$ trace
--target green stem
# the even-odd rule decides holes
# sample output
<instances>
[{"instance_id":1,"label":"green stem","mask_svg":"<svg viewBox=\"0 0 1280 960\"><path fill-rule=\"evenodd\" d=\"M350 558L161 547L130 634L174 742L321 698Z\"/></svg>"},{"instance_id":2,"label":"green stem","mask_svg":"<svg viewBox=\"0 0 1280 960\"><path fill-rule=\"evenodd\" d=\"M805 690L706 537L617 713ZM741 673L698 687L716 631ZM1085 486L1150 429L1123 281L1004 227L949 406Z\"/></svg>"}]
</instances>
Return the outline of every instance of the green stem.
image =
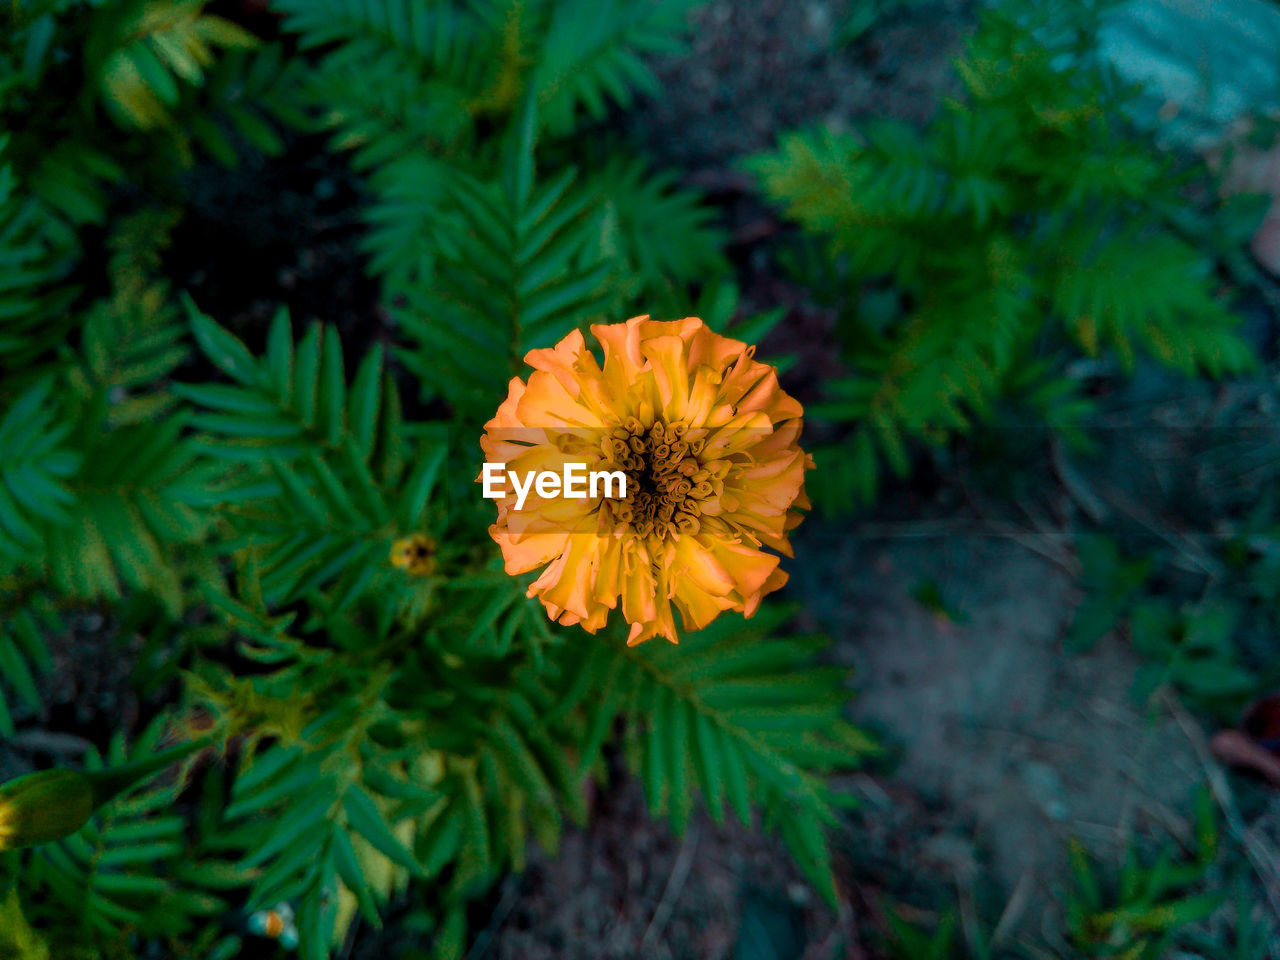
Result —
<instances>
[{"instance_id":1,"label":"green stem","mask_svg":"<svg viewBox=\"0 0 1280 960\"><path fill-rule=\"evenodd\" d=\"M148 757L114 768L85 774L91 781L95 809L136 784L182 759L210 746L214 743L215 738L209 734L162 750Z\"/></svg>"}]
</instances>

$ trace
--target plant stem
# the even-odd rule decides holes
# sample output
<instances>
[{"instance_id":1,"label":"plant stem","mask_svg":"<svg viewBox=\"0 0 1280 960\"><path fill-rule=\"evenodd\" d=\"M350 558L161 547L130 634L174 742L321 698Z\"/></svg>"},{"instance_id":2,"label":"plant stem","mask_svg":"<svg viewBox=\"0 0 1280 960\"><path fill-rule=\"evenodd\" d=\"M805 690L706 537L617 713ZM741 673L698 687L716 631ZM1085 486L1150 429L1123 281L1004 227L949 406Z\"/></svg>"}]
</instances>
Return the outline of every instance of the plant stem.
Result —
<instances>
[{"instance_id":1,"label":"plant stem","mask_svg":"<svg viewBox=\"0 0 1280 960\"><path fill-rule=\"evenodd\" d=\"M213 744L214 737L206 735L159 751L149 756L118 767L85 774L91 779L95 806L100 806L141 781L183 759Z\"/></svg>"}]
</instances>

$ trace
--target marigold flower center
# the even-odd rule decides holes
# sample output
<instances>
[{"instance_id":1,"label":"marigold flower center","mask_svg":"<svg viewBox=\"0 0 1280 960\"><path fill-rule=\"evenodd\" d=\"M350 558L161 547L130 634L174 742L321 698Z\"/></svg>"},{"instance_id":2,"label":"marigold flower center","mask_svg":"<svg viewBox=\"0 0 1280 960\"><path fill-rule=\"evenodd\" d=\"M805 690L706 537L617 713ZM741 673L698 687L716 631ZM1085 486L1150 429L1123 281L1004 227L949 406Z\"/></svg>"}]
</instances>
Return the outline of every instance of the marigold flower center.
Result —
<instances>
[{"instance_id":1,"label":"marigold flower center","mask_svg":"<svg viewBox=\"0 0 1280 960\"><path fill-rule=\"evenodd\" d=\"M667 539L679 534L695 534L700 529L703 503L715 493L719 462L704 463L700 458L705 442L705 430L693 429L683 422L668 423L659 419L648 427L632 416L624 423L610 430L603 439L603 452L610 469L622 471L627 477L627 496L624 500L606 501L616 523L630 526L638 536Z\"/></svg>"}]
</instances>

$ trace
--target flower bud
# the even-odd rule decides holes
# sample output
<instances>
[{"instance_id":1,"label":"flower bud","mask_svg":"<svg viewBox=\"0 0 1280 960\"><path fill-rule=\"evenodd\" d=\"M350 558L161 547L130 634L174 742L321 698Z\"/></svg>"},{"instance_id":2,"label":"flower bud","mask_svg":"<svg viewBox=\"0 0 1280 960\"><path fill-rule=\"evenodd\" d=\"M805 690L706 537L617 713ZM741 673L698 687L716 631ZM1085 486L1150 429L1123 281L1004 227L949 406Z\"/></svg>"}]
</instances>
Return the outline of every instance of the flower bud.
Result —
<instances>
[{"instance_id":1,"label":"flower bud","mask_svg":"<svg viewBox=\"0 0 1280 960\"><path fill-rule=\"evenodd\" d=\"M98 808L144 780L213 744L214 735L206 735L174 745L124 765L96 771L79 772L65 769L51 769L19 777L0 785L0 851L38 845L67 837L81 829Z\"/></svg>"},{"instance_id":2,"label":"flower bud","mask_svg":"<svg viewBox=\"0 0 1280 960\"><path fill-rule=\"evenodd\" d=\"M33 846L70 836L84 826L96 807L92 780L84 774L66 769L53 769L21 776L0 787L0 850Z\"/></svg>"},{"instance_id":3,"label":"flower bud","mask_svg":"<svg viewBox=\"0 0 1280 960\"><path fill-rule=\"evenodd\" d=\"M416 576L427 576L434 572L436 564L436 543L430 538L420 533L396 541L391 548L390 559L392 565Z\"/></svg>"}]
</instances>

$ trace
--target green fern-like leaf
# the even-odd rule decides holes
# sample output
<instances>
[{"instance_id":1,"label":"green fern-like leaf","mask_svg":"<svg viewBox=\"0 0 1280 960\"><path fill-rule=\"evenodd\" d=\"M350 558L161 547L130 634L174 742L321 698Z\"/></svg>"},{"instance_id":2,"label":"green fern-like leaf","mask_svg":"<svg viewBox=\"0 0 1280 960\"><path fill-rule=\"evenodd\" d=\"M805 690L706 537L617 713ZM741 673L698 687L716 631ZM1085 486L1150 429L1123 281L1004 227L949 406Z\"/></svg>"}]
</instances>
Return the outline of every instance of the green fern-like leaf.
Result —
<instances>
[{"instance_id":1,"label":"green fern-like leaf","mask_svg":"<svg viewBox=\"0 0 1280 960\"><path fill-rule=\"evenodd\" d=\"M195 142L225 166L236 166L241 155L233 137L239 137L256 151L273 156L283 151L284 141L277 126L307 127L308 120L298 104L298 90L306 73L301 62L287 56L279 43L248 48L235 48L224 51L207 69L200 87L188 88L180 113Z\"/></svg>"},{"instance_id":2,"label":"green fern-like leaf","mask_svg":"<svg viewBox=\"0 0 1280 960\"><path fill-rule=\"evenodd\" d=\"M325 120L346 130L340 143L374 151L385 160L393 155L382 142L399 141L403 146L442 143L441 131L463 131L477 115L516 113L525 93L532 92L540 107L540 120L559 136L569 132L582 115L602 119L609 100L626 108L637 92L656 93L656 81L644 57L678 51L693 1L663 0L653 3L506 0L495 4L460 4L443 0L421 3L404 0L319 0L275 0L274 6L284 14L286 28L299 34L305 47L337 46L327 53L315 92L318 102L333 110ZM390 97L359 110L362 88L390 92ZM359 69L361 82L342 88L331 81ZM371 69L399 83L369 83Z\"/></svg>"},{"instance_id":3,"label":"green fern-like leaf","mask_svg":"<svg viewBox=\"0 0 1280 960\"><path fill-rule=\"evenodd\" d=\"M145 929L155 935L174 936L189 930L198 919L222 913L226 904L202 890L177 881L166 870L187 853L186 822L173 808L183 782L169 786L136 790L100 809L88 825L67 840L37 848L32 854L29 869L21 878L45 919L53 921L54 939L74 943L84 936L103 945L117 940L128 930ZM158 742L163 728L163 718L153 724L127 749L122 734L117 734L104 761L112 766L122 764L131 756L150 754ZM86 764L89 769L102 769L104 760L91 751Z\"/></svg>"},{"instance_id":4,"label":"green fern-like leaf","mask_svg":"<svg viewBox=\"0 0 1280 960\"><path fill-rule=\"evenodd\" d=\"M609 100L624 109L632 103L635 92L654 95L658 85L644 57L678 52L689 23L688 16L699 0L663 0L642 4L616 0L559 0L541 5L550 8L549 26L537 46L540 55L531 84L538 98L542 120L553 133L563 135L575 127L580 112L598 121L604 117Z\"/></svg>"},{"instance_id":5,"label":"green fern-like leaf","mask_svg":"<svg viewBox=\"0 0 1280 960\"><path fill-rule=\"evenodd\" d=\"M269 905L286 898L297 904L302 955L320 958L343 936L356 908L373 923L389 895L413 876L425 882L441 904L437 951L461 939L459 911L466 900L487 887L507 865L522 865L530 838L553 850L560 834L563 809L580 819L584 814L578 778L548 728L552 693L519 655L504 661L483 658L484 670L458 669L466 654L458 638L417 637L405 659L405 671L435 678L431 684L388 688L384 669L333 671L330 652L311 650L277 633L241 647L245 654L275 666L272 674L252 680L235 680L214 698L236 710L253 709L260 728L281 730L284 741L257 753L238 775L220 842L229 849L244 850L252 878L251 904ZM303 690L315 688L307 673L324 678L326 710L318 714ZM356 630L351 641L368 648L368 635Z\"/></svg>"},{"instance_id":6,"label":"green fern-like leaf","mask_svg":"<svg viewBox=\"0 0 1280 960\"><path fill-rule=\"evenodd\" d=\"M200 85L213 61L215 47L246 48L256 44L256 38L231 22L204 12L207 0L132 0L102 9L90 29L90 41L86 56L100 83L104 104L114 120L125 127L145 130L169 123L172 110L179 104L182 84Z\"/></svg>"},{"instance_id":7,"label":"green fern-like leaf","mask_svg":"<svg viewBox=\"0 0 1280 960\"><path fill-rule=\"evenodd\" d=\"M328 52L307 87L309 99L317 105L321 124L335 131L335 147L355 150L357 168L373 168L426 145L446 148L466 143L473 129L473 99L483 88L496 39L478 6L410 0L318 0L275 0L273 6L285 16L284 28L299 35L304 49L326 48Z\"/></svg>"},{"instance_id":8,"label":"green fern-like leaf","mask_svg":"<svg viewBox=\"0 0 1280 960\"><path fill-rule=\"evenodd\" d=\"M708 628L682 638L680 646L652 644L612 649L603 654L605 683L595 683L587 730L591 747L619 709L628 719L628 755L633 768L642 778L652 811L666 814L678 831L686 825L699 792L712 818L721 823L726 806L745 824L751 825L753 808L761 809L766 823L778 829L807 876L830 903L836 898L824 830L835 823L833 808L839 801L825 782L829 773L857 766L875 747L873 740L843 719L847 693L844 669L813 665L813 656L827 644L822 638L770 637L788 614L777 610L744 627L736 618L722 617Z\"/></svg>"},{"instance_id":9,"label":"green fern-like leaf","mask_svg":"<svg viewBox=\"0 0 1280 960\"><path fill-rule=\"evenodd\" d=\"M153 592L173 616L182 608L182 589L172 550L202 541L212 520L207 511L217 473L215 466L203 460L192 442L184 437L185 416L176 413L157 424L131 424L102 434L82 447L85 463L93 463L93 471L81 470L70 484L76 496L68 525L47 528L43 568L51 583L66 596L86 599L121 598L126 587Z\"/></svg>"},{"instance_id":10,"label":"green fern-like leaf","mask_svg":"<svg viewBox=\"0 0 1280 960\"><path fill-rule=\"evenodd\" d=\"M11 737L15 732L9 697L14 697L30 710L37 711L42 709L41 680L52 669L52 659L44 638L44 630L60 626L56 615L42 598L39 603L28 600L18 611L7 614L0 629L0 734Z\"/></svg>"},{"instance_id":11,"label":"green fern-like leaf","mask_svg":"<svg viewBox=\"0 0 1280 960\"><path fill-rule=\"evenodd\" d=\"M427 509L439 481L448 448L444 435L415 435L401 419L397 388L384 370L381 348L369 351L349 387L343 368L342 346L335 330L314 326L295 347L287 316L281 312L272 324L265 358L254 358L242 343L209 319L193 311L192 325L203 351L234 383L179 386L178 392L204 409L192 422L206 433L200 448L233 466L234 479L219 485L218 501L230 509L225 515L233 532L222 548L239 551L253 564L261 599L272 610L314 591L326 590L330 614L337 614L373 588L394 611L397 596L418 595L418 587L392 568L389 559L393 542L412 533L444 535L447 512Z\"/></svg>"},{"instance_id":12,"label":"green fern-like leaf","mask_svg":"<svg viewBox=\"0 0 1280 960\"><path fill-rule=\"evenodd\" d=\"M441 393L461 410L475 413L493 410L527 349L552 345L568 331L612 309L618 294L608 284L615 265L598 247L602 226L590 192L573 189L574 171L570 169L547 184L535 183L533 172L533 117L530 109L508 150L501 181L492 184L459 172L450 186L457 217L439 237L441 253L431 280L404 291L410 305L398 315L418 347L402 354L403 363L418 375L427 393Z\"/></svg>"},{"instance_id":13,"label":"green fern-like leaf","mask_svg":"<svg viewBox=\"0 0 1280 960\"><path fill-rule=\"evenodd\" d=\"M61 339L67 326L66 309L77 293L65 280L72 261L65 247L59 245L58 239L73 243L74 237L63 233L56 224L51 227L49 214L35 197L25 196L11 166L0 164L0 369L26 368ZM9 140L9 134L0 134L0 156Z\"/></svg>"},{"instance_id":14,"label":"green fern-like leaf","mask_svg":"<svg viewBox=\"0 0 1280 960\"><path fill-rule=\"evenodd\" d=\"M295 347L288 315L281 311L272 321L265 358L256 358L241 342L188 302L187 309L196 339L207 358L234 382L230 385L179 385L174 391L205 409L192 423L207 434L200 448L216 458L232 462L259 463L290 460L305 454L339 450L351 444L357 457L385 477L404 466L397 397L383 371L381 349L371 350L348 388L341 343L335 330L314 324Z\"/></svg>"},{"instance_id":15,"label":"green fern-like leaf","mask_svg":"<svg viewBox=\"0 0 1280 960\"><path fill-rule=\"evenodd\" d=\"M378 854L416 872L414 860L370 795L360 786L343 784L324 771L317 756L304 753L300 748L276 747L256 758L254 765L238 780L225 816L241 824L222 839L227 844L250 841L251 852L241 864L254 874L249 903L265 910L286 899L297 902L301 955L308 958L325 959L346 931L338 927L340 890L351 891L365 917L377 925L379 907L402 879L386 884L371 884L358 849L368 858Z\"/></svg>"},{"instance_id":16,"label":"green fern-like leaf","mask_svg":"<svg viewBox=\"0 0 1280 960\"><path fill-rule=\"evenodd\" d=\"M45 379L26 391L9 406L0 422L0 556L13 563L33 560L41 541L40 527L45 524L64 527L72 523L77 498L68 482L80 467L82 457L65 442L71 431L70 426L60 421L52 399L53 380Z\"/></svg>"},{"instance_id":17,"label":"green fern-like leaf","mask_svg":"<svg viewBox=\"0 0 1280 960\"><path fill-rule=\"evenodd\" d=\"M1182 241L1170 235L1142 236L1128 229L1109 236L1095 224L1086 224L1064 235L1050 291L1050 304L1085 350L1095 355L1103 344L1111 346L1127 367L1133 368L1135 340L1168 364L1192 375L1201 367L1216 375L1242 372L1253 363L1249 348L1232 330L1237 320L1206 291L1209 263Z\"/></svg>"},{"instance_id":18,"label":"green fern-like leaf","mask_svg":"<svg viewBox=\"0 0 1280 960\"><path fill-rule=\"evenodd\" d=\"M848 504L851 491L868 498L877 489L882 461L898 475L907 472L917 442L942 443L1021 395L1046 413L1054 430L1076 436L1084 405L1065 399L1075 392L1059 378L1057 393L1027 389L1026 372L1069 345L1091 354L1110 350L1131 370L1140 349L1184 373L1233 374L1252 366L1249 348L1233 331L1236 321L1215 290L1210 262L1181 238L1188 231L1172 214L1184 204L1177 186L1187 178L1119 121L1127 95L1099 65L1092 46L1099 4L1028 4L1012 0L989 7L958 66L967 99L947 102L924 132L896 122L868 124L856 135L817 130L783 137L778 150L749 161L769 197L816 239L803 252L829 258L845 362L855 375L827 385L827 397L807 407L809 415L847 425L852 456L828 451L833 467L815 480L813 492L818 503ZM875 309L873 288L892 283L893 312Z\"/></svg>"},{"instance_id":19,"label":"green fern-like leaf","mask_svg":"<svg viewBox=\"0 0 1280 960\"><path fill-rule=\"evenodd\" d=\"M162 385L189 354L166 284L151 279L159 272L160 258L177 218L171 211L145 210L120 224L110 241L113 252L108 267L114 289L111 297L96 301L82 318L80 363L68 370L70 386L80 397L92 403L106 403L109 427L152 421L171 410L177 399Z\"/></svg>"},{"instance_id":20,"label":"green fern-like leaf","mask_svg":"<svg viewBox=\"0 0 1280 960\"><path fill-rule=\"evenodd\" d=\"M725 234L713 225L714 214L694 192L678 188L675 175L652 171L644 161L615 158L590 178L586 188L600 191L605 227L604 245L615 250L625 266L623 283L631 302L650 304L650 310L657 316L669 305L674 316L686 288L694 282L708 285L729 271L723 252Z\"/></svg>"}]
</instances>

